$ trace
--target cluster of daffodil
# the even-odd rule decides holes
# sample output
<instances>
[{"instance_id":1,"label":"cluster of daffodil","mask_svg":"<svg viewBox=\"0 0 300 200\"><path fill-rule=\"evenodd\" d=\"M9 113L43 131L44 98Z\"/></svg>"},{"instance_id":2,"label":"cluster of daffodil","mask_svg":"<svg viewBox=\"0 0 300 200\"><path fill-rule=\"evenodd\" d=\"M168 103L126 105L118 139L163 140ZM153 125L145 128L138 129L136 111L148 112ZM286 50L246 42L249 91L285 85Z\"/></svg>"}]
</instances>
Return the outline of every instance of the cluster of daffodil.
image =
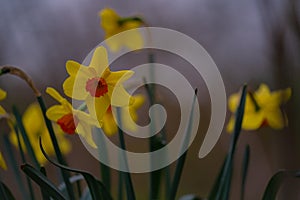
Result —
<instances>
[{"instance_id":1,"label":"cluster of daffodil","mask_svg":"<svg viewBox=\"0 0 300 200\"><path fill-rule=\"evenodd\" d=\"M110 71L107 52L104 46L98 46L94 50L88 66L72 60L66 61L66 69L68 76L63 84L64 98L58 91L51 87L46 88L46 93L58 102L46 110L43 106L40 93L34 89L32 81L25 77L22 70L13 73L23 77L34 90L39 101L39 105L35 103L29 105L21 120L7 114L4 108L0 105L0 116L8 116L11 132L9 136L10 142L24 152L29 151L25 138L20 138L17 132L20 128L15 129L19 122L23 126L38 164L42 165L46 164L45 154L41 148L49 155L56 155L60 168L74 172L81 172L65 167L60 153L65 154L71 151L71 143L66 137L77 134L84 138L91 147L98 148L93 137L93 130L101 128L108 137L118 132L120 124L128 130L135 130L136 127L129 118L136 122L138 118L137 111L144 103L145 97L141 95L129 95L124 86L124 82L131 78L133 74L132 70ZM231 95L228 102L229 110L234 114L230 119L227 127L227 131L234 134L232 141L234 147L241 128L245 130L256 130L263 126L269 126L274 129L282 129L288 125L287 117L281 106L287 102L291 96L291 88L271 92L266 84L261 84L256 92L246 92L246 86L244 86L242 95L238 93ZM121 17L113 10L108 8L100 11L101 25L105 32L106 43L112 52L120 50L124 46L131 49L137 49L143 47L143 39L136 28L146 24L140 17ZM226 158L220 174L220 184L215 184L216 189L213 189L209 200L229 194L234 148L233 146ZM60 192L56 190L54 186L49 183L44 175L25 165L25 173L35 181L50 186L51 191L48 195L63 198ZM186 151L176 164L176 171L174 177L174 182L170 188L166 187L167 198L171 199L175 198L184 163ZM111 199L110 195L105 194L105 188L94 177L83 172L86 177L95 184L92 188L89 181L89 185L93 200L98 196L104 199ZM135 199L130 176L125 172L127 194L128 199ZM158 189L154 184L160 182L160 175L154 174L152 182L153 191L152 197L158 198ZM72 191L69 186L69 176L63 173L65 183L70 199L74 198ZM134 29L131 34L123 37L112 37L117 34L130 29ZM1 169L7 169L6 163L0 150L0 165ZM7 93L0 88L0 100L6 98ZM75 102L82 102L79 107L73 106L67 98ZM54 132L52 136L50 119L53 123ZM10 69L2 69L1 73L7 73ZM103 194L98 194L96 190L101 188ZM3 192L2 182L0 182L0 192ZM125 109L129 111L130 116L126 115ZM158 141L151 141L154 137L150 139L150 144ZM40 142L40 137L43 142L43 148ZM54 140L59 141L59 146ZM115 117L116 113L120 116Z\"/></svg>"},{"instance_id":2,"label":"cluster of daffodil","mask_svg":"<svg viewBox=\"0 0 300 200\"><path fill-rule=\"evenodd\" d=\"M75 100L82 100L84 105L86 105L88 112L78 109L73 108L71 104L64 98L53 88L47 88L46 92L61 104L50 107L47 111L47 117L58 124L64 132L70 134L79 133L92 147L97 148L92 137L92 128L95 127L102 128L107 135L114 135L117 131L117 125L112 113L112 106L119 107L129 107L130 114L133 120L137 120L137 116L136 111L142 104L145 98L141 95L130 96L123 86L123 82L130 78L133 74L133 72L129 70L125 70L114 72L110 71L108 64L107 52L105 48L101 46L95 49L91 60L89 66L84 66L77 62L73 61L69 61L66 63L66 67L69 77L64 81L63 85L64 93L69 97ZM122 120L125 127L128 123L126 121L127 117L123 116ZM133 129L136 127L127 127Z\"/></svg>"}]
</instances>

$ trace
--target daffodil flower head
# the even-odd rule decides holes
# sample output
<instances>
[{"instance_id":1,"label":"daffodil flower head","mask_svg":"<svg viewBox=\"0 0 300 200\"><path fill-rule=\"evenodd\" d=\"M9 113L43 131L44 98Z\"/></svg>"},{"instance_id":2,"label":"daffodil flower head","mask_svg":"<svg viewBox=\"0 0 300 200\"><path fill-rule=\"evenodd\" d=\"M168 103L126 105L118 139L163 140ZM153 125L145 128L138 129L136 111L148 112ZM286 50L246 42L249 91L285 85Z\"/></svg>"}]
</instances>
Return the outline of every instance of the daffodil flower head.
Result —
<instances>
[{"instance_id":1,"label":"daffodil flower head","mask_svg":"<svg viewBox=\"0 0 300 200\"><path fill-rule=\"evenodd\" d=\"M54 88L48 87L46 90L47 93L60 103L59 105L55 105L49 108L46 113L47 117L52 121L56 123L60 126L61 130L68 134L73 134L77 133L83 137L87 142L88 144L94 148L98 148L94 142L92 135L92 126L96 126L99 124L96 119L95 119L91 117L86 113L80 110L74 109L70 103L57 92Z\"/></svg>"},{"instance_id":2,"label":"daffodil flower head","mask_svg":"<svg viewBox=\"0 0 300 200\"><path fill-rule=\"evenodd\" d=\"M44 121L43 115L39 105L34 103L27 108L23 115L22 120L30 142L37 158L38 162L43 166L47 161L42 153L40 149L39 141L40 136L43 142L44 147L48 155L56 155L52 144L51 139ZM65 154L69 153L71 149L71 145L68 139L64 135L60 128L56 125L53 126L57 139L61 148L61 153ZM14 146L18 147L18 142L17 138L16 133L12 130L9 137L11 142ZM24 143L24 142L21 138L21 145L26 153L26 149Z\"/></svg>"},{"instance_id":3,"label":"daffodil flower head","mask_svg":"<svg viewBox=\"0 0 300 200\"><path fill-rule=\"evenodd\" d=\"M143 47L143 40L142 36L138 30L134 30L128 34L123 34L119 37L117 37L109 38L112 36L127 30L135 29L140 27L144 24L143 20L139 17L120 17L114 10L109 8L105 8L99 12L99 15L101 19L101 26L105 32L105 36L106 42L111 51L114 52L119 51L122 46L128 47L131 50L139 49Z\"/></svg>"},{"instance_id":4,"label":"daffodil flower head","mask_svg":"<svg viewBox=\"0 0 300 200\"><path fill-rule=\"evenodd\" d=\"M2 100L6 98L7 94L4 90L0 89L0 100ZM6 113L5 109L0 105L0 115L2 115Z\"/></svg>"},{"instance_id":5,"label":"daffodil flower head","mask_svg":"<svg viewBox=\"0 0 300 200\"><path fill-rule=\"evenodd\" d=\"M284 90L280 90L271 92L266 84L261 84L258 89L258 90L253 93L247 93L246 100L244 116L242 124L242 128L245 130L256 130L263 126L269 126L274 129L281 129L288 125L288 120L286 114L282 111L281 106L288 101L291 96L291 87ZM239 94L237 93L230 96L228 101L229 109L233 114L237 109L238 104L239 100ZM232 133L235 122L234 116L232 116L227 126L227 131Z\"/></svg>"},{"instance_id":6,"label":"daffodil flower head","mask_svg":"<svg viewBox=\"0 0 300 200\"><path fill-rule=\"evenodd\" d=\"M124 112L124 107L121 108L121 122L123 126L124 126L126 130L135 131L136 129L136 124L131 122L129 119L129 117L131 117L134 122L136 122L138 119L137 111L143 104L145 100L145 97L142 95L134 95L136 96L132 96L133 100L133 103L128 107L130 116L126 116L126 112ZM118 128L113 115L112 111L112 107L110 106L107 110L103 118L103 126L102 128L105 134L109 136L113 135L118 132Z\"/></svg>"},{"instance_id":7,"label":"daffodil flower head","mask_svg":"<svg viewBox=\"0 0 300 200\"><path fill-rule=\"evenodd\" d=\"M96 48L91 59L89 66L80 65L80 64L74 61L68 61L66 64L66 68L69 76L63 84L64 91L66 95L76 100L83 100L85 101L90 115L98 120L99 123L101 124L103 117L110 105L120 107L129 105L131 102L131 97L128 93L123 87L122 83L128 79L133 75L133 71L127 70L118 71L114 72L110 71L108 64L107 50L101 46Z\"/></svg>"},{"instance_id":8,"label":"daffodil flower head","mask_svg":"<svg viewBox=\"0 0 300 200\"><path fill-rule=\"evenodd\" d=\"M5 169L3 170L7 170L7 166L3 156L1 152L0 153L0 168Z\"/></svg>"}]
</instances>

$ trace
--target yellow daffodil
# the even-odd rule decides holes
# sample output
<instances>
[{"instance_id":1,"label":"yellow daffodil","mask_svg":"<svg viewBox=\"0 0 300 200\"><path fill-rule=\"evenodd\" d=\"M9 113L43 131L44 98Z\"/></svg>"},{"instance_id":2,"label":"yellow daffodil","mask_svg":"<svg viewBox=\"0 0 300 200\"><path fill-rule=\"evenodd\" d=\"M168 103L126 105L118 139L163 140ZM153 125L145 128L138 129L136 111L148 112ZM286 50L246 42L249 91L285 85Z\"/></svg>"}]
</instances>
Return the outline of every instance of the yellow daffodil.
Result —
<instances>
[{"instance_id":1,"label":"yellow daffodil","mask_svg":"<svg viewBox=\"0 0 300 200\"><path fill-rule=\"evenodd\" d=\"M51 120L58 124L63 131L68 134L73 134L76 132L85 138L85 139L88 143L90 145L95 148L96 148L96 146L93 140L92 135L92 130L91 125L93 125L97 126L97 120L92 118L86 113L82 111L74 109L70 103L57 92L54 88L48 87L46 90L47 93L60 103L60 105L55 105L49 108L46 113L47 117Z\"/></svg>"},{"instance_id":2,"label":"yellow daffodil","mask_svg":"<svg viewBox=\"0 0 300 200\"><path fill-rule=\"evenodd\" d=\"M0 100L2 100L6 98L7 94L4 90L0 89ZM0 104L0 115L2 115L6 113L6 112L2 106Z\"/></svg>"},{"instance_id":3,"label":"yellow daffodil","mask_svg":"<svg viewBox=\"0 0 300 200\"><path fill-rule=\"evenodd\" d=\"M245 111L242 126L243 130L255 130L263 126L267 125L274 129L281 129L288 125L288 121L286 115L281 109L280 106L289 100L291 93L291 88L286 88L288 89L271 92L266 84L261 84L258 90L253 93L248 93L246 97ZM239 100L239 94L232 94L229 99L229 110L234 113L237 108ZM227 132L232 132L234 125L234 117L231 117L227 127Z\"/></svg>"},{"instance_id":4,"label":"yellow daffodil","mask_svg":"<svg viewBox=\"0 0 300 200\"><path fill-rule=\"evenodd\" d=\"M0 168L4 169L5 171L7 168L7 166L5 161L1 152L0 153Z\"/></svg>"},{"instance_id":5,"label":"yellow daffodil","mask_svg":"<svg viewBox=\"0 0 300 200\"><path fill-rule=\"evenodd\" d=\"M70 76L67 78L63 84L64 91L66 95L74 99L81 100L85 100L90 114L94 117L97 118L100 123L105 113L110 105L117 106L127 106L130 99L130 96L121 84L128 79L133 75L133 71L128 70L124 70L115 72L111 72L108 65L108 59L106 49L101 46L95 50L90 63L88 67L82 66L78 63L73 61L68 61L66 65L67 72ZM114 95L112 99L112 94Z\"/></svg>"},{"instance_id":6,"label":"yellow daffodil","mask_svg":"<svg viewBox=\"0 0 300 200\"><path fill-rule=\"evenodd\" d=\"M103 117L103 127L102 125L103 130L106 135L110 136L116 133L117 133L118 129L114 119L111 106L110 106ZM132 120L136 122L138 118L137 113L137 109L141 107L145 100L144 96L142 95L138 95L131 97L134 99L134 103L130 105L129 106L129 112L131 116ZM127 130L131 130L134 131L136 127L137 126L135 126L129 122L128 123L128 118L125 114L125 112L122 112L122 108L121 110L121 119L122 125L124 125L125 126Z\"/></svg>"},{"instance_id":7,"label":"yellow daffodil","mask_svg":"<svg viewBox=\"0 0 300 200\"><path fill-rule=\"evenodd\" d=\"M42 165L46 164L46 160L40 149L39 142L39 136L43 140L43 145L46 151L50 156L55 154L49 133L45 124L41 110L38 104L34 103L29 106L23 115L22 120L30 142L37 158L38 162ZM60 128L55 124L54 130L62 152L63 154L67 154L71 149L71 145L69 141L65 137ZM13 130L10 134L10 140L12 144L18 147L18 143L16 134ZM26 152L25 146L23 140L21 140L22 147Z\"/></svg>"},{"instance_id":8,"label":"yellow daffodil","mask_svg":"<svg viewBox=\"0 0 300 200\"><path fill-rule=\"evenodd\" d=\"M144 23L141 18L137 17L120 17L113 9L107 8L100 11L99 15L101 19L101 26L105 32L105 39L106 39L114 35L122 32L128 30L137 28L142 26ZM132 50L142 48L143 44L143 39L139 31L135 30L137 31L132 31L131 34L125 34L118 38L114 38L106 41L111 51L115 52L117 51L123 46L127 47Z\"/></svg>"}]
</instances>

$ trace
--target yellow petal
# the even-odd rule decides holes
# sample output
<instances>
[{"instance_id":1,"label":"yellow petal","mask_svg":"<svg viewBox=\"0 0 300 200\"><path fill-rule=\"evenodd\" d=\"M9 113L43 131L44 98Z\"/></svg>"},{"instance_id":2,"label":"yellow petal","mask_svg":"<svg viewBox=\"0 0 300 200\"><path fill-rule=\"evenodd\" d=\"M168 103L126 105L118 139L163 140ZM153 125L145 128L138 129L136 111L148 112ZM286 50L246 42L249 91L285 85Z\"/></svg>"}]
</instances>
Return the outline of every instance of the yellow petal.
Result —
<instances>
[{"instance_id":1,"label":"yellow petal","mask_svg":"<svg viewBox=\"0 0 300 200\"><path fill-rule=\"evenodd\" d=\"M70 112L70 110L66 109L65 106L61 105L55 105L51 107L47 110L46 114L48 118L52 121L56 122L62 117L65 115L69 114Z\"/></svg>"},{"instance_id":2,"label":"yellow petal","mask_svg":"<svg viewBox=\"0 0 300 200\"><path fill-rule=\"evenodd\" d=\"M144 39L142 37L141 32L140 34L139 30L133 30L130 33L122 34L121 42L122 41L124 46L131 50L136 50L141 49L144 45ZM140 26L135 27L136 28ZM130 29L129 27L128 29Z\"/></svg>"},{"instance_id":3,"label":"yellow petal","mask_svg":"<svg viewBox=\"0 0 300 200\"><path fill-rule=\"evenodd\" d=\"M44 126L45 126L44 123L43 116L40 108L38 104L34 103L28 106L28 107L24 113L22 119L24 126L29 136L33 134L35 134L41 131L41 127Z\"/></svg>"},{"instance_id":4,"label":"yellow petal","mask_svg":"<svg viewBox=\"0 0 300 200\"><path fill-rule=\"evenodd\" d=\"M77 62L72 60L68 60L66 64L66 69L69 75L73 76L77 76L76 75L80 67L80 64Z\"/></svg>"},{"instance_id":5,"label":"yellow petal","mask_svg":"<svg viewBox=\"0 0 300 200\"><path fill-rule=\"evenodd\" d=\"M0 89L0 100L2 100L6 98L7 94L4 90Z\"/></svg>"},{"instance_id":6,"label":"yellow petal","mask_svg":"<svg viewBox=\"0 0 300 200\"><path fill-rule=\"evenodd\" d=\"M7 166L3 156L1 152L0 153L0 166L2 169L7 170Z\"/></svg>"},{"instance_id":7,"label":"yellow petal","mask_svg":"<svg viewBox=\"0 0 300 200\"><path fill-rule=\"evenodd\" d=\"M66 99L62 97L55 89L51 87L47 87L46 92L48 94L56 100L61 103L62 102Z\"/></svg>"},{"instance_id":8,"label":"yellow petal","mask_svg":"<svg viewBox=\"0 0 300 200\"><path fill-rule=\"evenodd\" d=\"M119 28L118 21L120 18L118 14L112 9L108 8L105 8L99 12L99 15L101 19L101 25L104 30L107 34L108 31L109 33L114 32ZM112 35L110 34L106 36L108 37Z\"/></svg>"},{"instance_id":9,"label":"yellow petal","mask_svg":"<svg viewBox=\"0 0 300 200\"><path fill-rule=\"evenodd\" d=\"M272 107L270 106L278 107L283 104L287 102L290 98L292 93L291 88L288 88L284 90L280 90L272 92L271 95L272 99L270 101L268 106L269 106Z\"/></svg>"},{"instance_id":10,"label":"yellow petal","mask_svg":"<svg viewBox=\"0 0 300 200\"><path fill-rule=\"evenodd\" d=\"M118 85L116 84L120 84L124 81L130 78L134 73L133 71L129 70L120 70L122 71L112 72L111 72L109 76L106 79L107 84L113 86Z\"/></svg>"},{"instance_id":11,"label":"yellow petal","mask_svg":"<svg viewBox=\"0 0 300 200\"><path fill-rule=\"evenodd\" d=\"M89 96L86 98L86 102L89 112L91 116L92 117L97 119L100 124L102 123L102 119L107 110L110 105L110 99L108 95L106 93L104 96L97 98L96 98Z\"/></svg>"},{"instance_id":12,"label":"yellow petal","mask_svg":"<svg viewBox=\"0 0 300 200\"><path fill-rule=\"evenodd\" d=\"M83 137L90 146L94 148L98 148L97 147L93 139L92 134L91 127L87 124L83 123L79 123L76 129L76 132Z\"/></svg>"},{"instance_id":13,"label":"yellow petal","mask_svg":"<svg viewBox=\"0 0 300 200\"><path fill-rule=\"evenodd\" d=\"M75 82L75 77L73 77L71 76L66 79L63 84L64 93L68 96L75 99L80 100L84 100L88 94L86 90L85 91L85 87L87 80L85 77L81 76L77 75L79 76L76 76L76 85Z\"/></svg>"},{"instance_id":14,"label":"yellow petal","mask_svg":"<svg viewBox=\"0 0 300 200\"><path fill-rule=\"evenodd\" d=\"M6 113L5 109L1 106L0 107L0 115L4 115Z\"/></svg>"},{"instance_id":15,"label":"yellow petal","mask_svg":"<svg viewBox=\"0 0 300 200\"><path fill-rule=\"evenodd\" d=\"M131 97L131 95L126 91L122 85L119 85L114 87L108 86L108 93L110 96L111 105L119 107L128 106L133 103Z\"/></svg>"},{"instance_id":16,"label":"yellow petal","mask_svg":"<svg viewBox=\"0 0 300 200\"><path fill-rule=\"evenodd\" d=\"M111 111L110 111L106 112L106 113L103 118L103 126L102 128L105 134L109 136L111 136L117 133L118 129Z\"/></svg>"},{"instance_id":17,"label":"yellow petal","mask_svg":"<svg viewBox=\"0 0 300 200\"><path fill-rule=\"evenodd\" d=\"M259 111L257 112L245 113L243 120L242 127L243 129L248 130L258 130L256 129L260 128L264 121L264 116L263 112Z\"/></svg>"},{"instance_id":18,"label":"yellow petal","mask_svg":"<svg viewBox=\"0 0 300 200\"><path fill-rule=\"evenodd\" d=\"M106 49L102 46L95 48L95 50L93 56L90 63L89 67L93 67L96 71L95 77L99 76L98 77L102 75L102 74L108 66L108 58Z\"/></svg>"},{"instance_id":19,"label":"yellow petal","mask_svg":"<svg viewBox=\"0 0 300 200\"><path fill-rule=\"evenodd\" d=\"M234 128L235 120L235 118L233 117L231 117L227 125L226 129L228 133L232 133Z\"/></svg>"},{"instance_id":20,"label":"yellow petal","mask_svg":"<svg viewBox=\"0 0 300 200\"><path fill-rule=\"evenodd\" d=\"M271 111L270 111L266 114L266 118L269 126L274 129L281 129L285 127L287 125L286 122L287 118L286 120L285 117L280 109L278 108L279 109L275 109Z\"/></svg>"}]
</instances>

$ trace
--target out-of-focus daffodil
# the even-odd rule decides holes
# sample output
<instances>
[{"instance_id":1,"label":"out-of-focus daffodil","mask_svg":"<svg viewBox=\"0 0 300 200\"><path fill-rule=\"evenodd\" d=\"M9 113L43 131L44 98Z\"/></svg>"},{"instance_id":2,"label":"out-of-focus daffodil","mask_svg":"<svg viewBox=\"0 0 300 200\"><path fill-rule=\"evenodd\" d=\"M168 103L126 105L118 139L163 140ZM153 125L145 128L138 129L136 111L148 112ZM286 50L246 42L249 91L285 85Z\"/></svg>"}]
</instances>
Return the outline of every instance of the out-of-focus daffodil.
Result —
<instances>
[{"instance_id":1,"label":"out-of-focus daffodil","mask_svg":"<svg viewBox=\"0 0 300 200\"><path fill-rule=\"evenodd\" d=\"M138 17L120 17L114 10L109 8L105 8L99 12L99 15L101 19L101 26L103 29L105 33L105 39L106 39L114 35L122 32L128 30L137 28L142 26L144 23L142 19ZM122 46L128 47L130 49L138 49L143 47L143 39L139 31L135 30L137 31L132 31L131 34L126 34L122 35L122 37L110 39L106 41L111 51L115 52L119 50Z\"/></svg>"},{"instance_id":2,"label":"out-of-focus daffodil","mask_svg":"<svg viewBox=\"0 0 300 200\"><path fill-rule=\"evenodd\" d=\"M103 117L103 124L102 128L105 134L109 136L113 135L113 134L117 133L118 129L117 125L115 122L113 115L111 106L110 106ZM136 122L138 118L137 111L137 109L141 107L145 100L144 96L142 95L137 95L132 97L134 101L133 104L129 105L129 112L132 119L132 120ZM125 112L122 112L122 109L126 109L125 108L121 108L121 120L123 126L125 126L127 130L131 130L133 131L137 128L132 123L128 122L128 116L126 116Z\"/></svg>"},{"instance_id":3,"label":"out-of-focus daffodil","mask_svg":"<svg viewBox=\"0 0 300 200\"><path fill-rule=\"evenodd\" d=\"M281 129L287 126L288 122L286 114L280 108L282 104L286 103L289 99L291 95L291 87L284 90L280 90L272 92L270 90L266 84L261 84L258 90L253 93L248 93L246 97L245 111L242 126L243 130L255 130L265 125L269 126L274 129ZM230 96L228 104L229 104L229 110L234 113L237 108L239 100L239 94L234 94ZM227 131L232 133L235 121L233 116L232 116L227 126Z\"/></svg>"},{"instance_id":4,"label":"out-of-focus daffodil","mask_svg":"<svg viewBox=\"0 0 300 200\"><path fill-rule=\"evenodd\" d=\"M2 100L6 98L7 94L4 90L0 89L0 100ZM0 104L0 115L2 115L6 113L6 112L2 106Z\"/></svg>"},{"instance_id":5,"label":"out-of-focus daffodil","mask_svg":"<svg viewBox=\"0 0 300 200\"><path fill-rule=\"evenodd\" d=\"M100 123L105 113L110 105L115 106L127 106L130 101L130 96L121 84L128 79L133 75L133 71L128 70L124 70L115 72L111 72L108 65L108 61L106 49L101 46L95 50L89 66L82 66L78 63L73 61L68 61L66 65L67 72L70 76L67 78L63 84L64 91L66 95L74 99L81 100L85 100L90 114L94 117L97 118Z\"/></svg>"},{"instance_id":6,"label":"out-of-focus daffodil","mask_svg":"<svg viewBox=\"0 0 300 200\"><path fill-rule=\"evenodd\" d=\"M5 171L7 168L7 166L5 161L1 152L0 153L0 168L4 169Z\"/></svg>"},{"instance_id":7,"label":"out-of-focus daffodil","mask_svg":"<svg viewBox=\"0 0 300 200\"><path fill-rule=\"evenodd\" d=\"M88 114L84 112L79 110L73 109L72 105L55 90L54 88L48 87L46 90L47 93L60 103L60 105L55 105L49 108L46 113L47 117L51 120L58 124L62 130L66 133L70 134L74 134L76 132L86 139L85 140L88 142L89 146L90 145L95 148L96 148L96 146L93 140L92 135L92 129L91 125L97 126L98 122L96 119L91 118Z\"/></svg>"},{"instance_id":8,"label":"out-of-focus daffodil","mask_svg":"<svg viewBox=\"0 0 300 200\"><path fill-rule=\"evenodd\" d=\"M34 103L29 106L23 115L22 120L30 142L37 158L38 162L42 165L46 164L46 160L40 149L39 142L39 136L42 139L44 148L49 156L55 155L55 151L54 151L50 136L46 127L42 113L38 104ZM55 124L54 130L62 152L63 154L67 154L71 149L71 144L64 135L60 128ZM10 134L10 140L12 144L18 147L18 142L16 134L13 130ZM21 145L26 152L25 146L23 140L21 140Z\"/></svg>"}]
</instances>

